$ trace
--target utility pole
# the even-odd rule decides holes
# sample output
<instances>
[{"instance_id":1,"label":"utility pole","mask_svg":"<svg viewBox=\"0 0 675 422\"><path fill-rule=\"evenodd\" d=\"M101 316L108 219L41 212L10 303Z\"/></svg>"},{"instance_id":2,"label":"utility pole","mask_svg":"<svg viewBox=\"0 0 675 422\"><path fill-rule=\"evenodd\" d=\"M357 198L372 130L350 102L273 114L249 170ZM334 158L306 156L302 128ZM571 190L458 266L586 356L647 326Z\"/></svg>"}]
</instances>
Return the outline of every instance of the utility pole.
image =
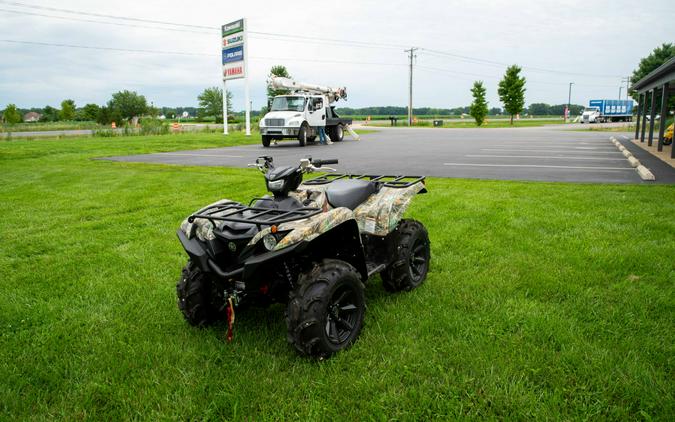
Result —
<instances>
[{"instance_id":1,"label":"utility pole","mask_svg":"<svg viewBox=\"0 0 675 422\"><path fill-rule=\"evenodd\" d=\"M630 77L624 77L626 78L622 78L622 88L623 86L623 82L627 83L626 84L626 100L628 100L629 95L629 91ZM621 94L619 95L619 99L621 99ZM619 91L621 92L621 90Z\"/></svg>"},{"instance_id":2,"label":"utility pole","mask_svg":"<svg viewBox=\"0 0 675 422\"><path fill-rule=\"evenodd\" d=\"M566 116L565 117L565 123L566 123L568 118L571 113L570 111L571 101L571 93L572 85L575 83L570 81L569 86L568 99Z\"/></svg>"},{"instance_id":3,"label":"utility pole","mask_svg":"<svg viewBox=\"0 0 675 422\"><path fill-rule=\"evenodd\" d=\"M618 97L620 101L621 97L622 99L621 95L623 87L623 82L619 89L619 93Z\"/></svg>"},{"instance_id":4,"label":"utility pole","mask_svg":"<svg viewBox=\"0 0 675 422\"><path fill-rule=\"evenodd\" d=\"M412 127L413 119L413 103L412 99L413 91L413 59L417 56L413 53L419 48L413 47L409 49L404 51L409 53L409 93L408 116L408 125Z\"/></svg>"}]
</instances>

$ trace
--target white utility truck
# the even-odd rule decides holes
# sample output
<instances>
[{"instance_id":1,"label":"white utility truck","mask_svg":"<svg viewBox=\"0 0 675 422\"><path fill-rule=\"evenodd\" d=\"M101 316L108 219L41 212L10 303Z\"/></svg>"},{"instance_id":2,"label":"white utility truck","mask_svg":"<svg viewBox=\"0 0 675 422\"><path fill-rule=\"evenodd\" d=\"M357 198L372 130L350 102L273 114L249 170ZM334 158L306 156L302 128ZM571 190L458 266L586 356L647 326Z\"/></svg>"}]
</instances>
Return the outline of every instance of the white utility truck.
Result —
<instances>
[{"instance_id":1,"label":"white utility truck","mask_svg":"<svg viewBox=\"0 0 675 422\"><path fill-rule=\"evenodd\" d=\"M270 111L259 121L259 126L262 137L262 145L268 148L272 140L291 139L297 139L300 146L305 146L307 142L312 142L316 140L319 127L325 127L326 133L332 141L339 142L343 140L345 129L355 136L350 126L353 120L339 117L335 111L332 104L341 99L346 99L346 88L335 88L298 82L288 78L280 77L272 77L268 82L269 86L275 89L282 89L289 90L288 94L275 96L271 104Z\"/></svg>"}]
</instances>

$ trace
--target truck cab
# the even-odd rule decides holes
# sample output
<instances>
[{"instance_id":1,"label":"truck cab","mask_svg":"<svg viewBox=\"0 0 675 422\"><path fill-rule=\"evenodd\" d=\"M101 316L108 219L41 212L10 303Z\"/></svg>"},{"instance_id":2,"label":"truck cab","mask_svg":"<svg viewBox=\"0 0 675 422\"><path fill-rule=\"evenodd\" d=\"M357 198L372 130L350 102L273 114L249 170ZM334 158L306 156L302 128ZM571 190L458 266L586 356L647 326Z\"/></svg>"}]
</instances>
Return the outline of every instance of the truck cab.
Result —
<instances>
[{"instance_id":1,"label":"truck cab","mask_svg":"<svg viewBox=\"0 0 675 422\"><path fill-rule=\"evenodd\" d=\"M600 109L599 107L588 107L584 109L584 110L581 117L581 123L595 123L599 121L601 116Z\"/></svg>"}]
</instances>

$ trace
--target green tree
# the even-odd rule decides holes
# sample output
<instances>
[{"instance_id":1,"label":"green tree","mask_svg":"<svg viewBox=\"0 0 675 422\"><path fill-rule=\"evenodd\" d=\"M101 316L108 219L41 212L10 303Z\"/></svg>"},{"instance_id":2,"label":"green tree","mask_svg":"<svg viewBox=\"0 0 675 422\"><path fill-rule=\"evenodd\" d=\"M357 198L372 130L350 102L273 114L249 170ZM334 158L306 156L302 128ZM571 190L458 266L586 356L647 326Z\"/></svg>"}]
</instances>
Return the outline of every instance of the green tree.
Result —
<instances>
[{"instance_id":1,"label":"green tree","mask_svg":"<svg viewBox=\"0 0 675 422\"><path fill-rule=\"evenodd\" d=\"M199 115L204 116L213 116L216 122L222 122L223 110L223 93L222 88L216 87L211 87L205 89L198 97L199 107L200 105ZM228 91L226 96L227 98L227 107L228 121L230 121L232 114L232 93Z\"/></svg>"},{"instance_id":2,"label":"green tree","mask_svg":"<svg viewBox=\"0 0 675 422\"><path fill-rule=\"evenodd\" d=\"M4 123L12 125L13 124L21 123L23 120L22 116L15 104L8 104L2 114L2 120Z\"/></svg>"},{"instance_id":3,"label":"green tree","mask_svg":"<svg viewBox=\"0 0 675 422\"><path fill-rule=\"evenodd\" d=\"M117 117L121 119L130 120L136 119L148 111L148 105L145 97L135 92L124 90L125 91L118 92L112 95L112 99L108 103L111 118Z\"/></svg>"},{"instance_id":4,"label":"green tree","mask_svg":"<svg viewBox=\"0 0 675 422\"><path fill-rule=\"evenodd\" d=\"M631 78L631 83L635 83L672 58L675 57L675 44L667 43L663 43L662 45L654 49L648 56L641 59L639 65L633 72ZM669 109L675 108L675 96L669 100ZM639 101L639 95L635 92L631 92L631 95L634 100ZM660 98L660 94L657 98Z\"/></svg>"},{"instance_id":5,"label":"green tree","mask_svg":"<svg viewBox=\"0 0 675 422\"><path fill-rule=\"evenodd\" d=\"M510 124L513 125L513 117L522 111L525 103L525 78L520 76L521 68L516 65L508 67L503 78L499 83L498 94L502 103L503 103L505 112L510 114Z\"/></svg>"},{"instance_id":6,"label":"green tree","mask_svg":"<svg viewBox=\"0 0 675 422\"><path fill-rule=\"evenodd\" d=\"M71 99L66 99L61 102L61 111L59 112L59 116L60 120L64 120L69 121L74 120L76 111L76 107L75 102Z\"/></svg>"},{"instance_id":7,"label":"green tree","mask_svg":"<svg viewBox=\"0 0 675 422\"><path fill-rule=\"evenodd\" d=\"M481 126L483 123L488 112L488 104L485 99L486 91L482 81L475 81L471 90L473 97L473 101L470 107L469 114L475 119L477 126Z\"/></svg>"},{"instance_id":8,"label":"green tree","mask_svg":"<svg viewBox=\"0 0 675 422\"><path fill-rule=\"evenodd\" d=\"M41 121L46 122L50 122L57 121L59 117L59 110L55 108L48 105L43 108L42 112L42 116L40 120Z\"/></svg>"},{"instance_id":9,"label":"green tree","mask_svg":"<svg viewBox=\"0 0 675 422\"><path fill-rule=\"evenodd\" d=\"M82 120L87 121L93 121L97 120L100 108L97 104L90 103L85 105L80 111L80 116Z\"/></svg>"},{"instance_id":10,"label":"green tree","mask_svg":"<svg viewBox=\"0 0 675 422\"><path fill-rule=\"evenodd\" d=\"M270 80L272 76L281 77L291 78L291 77L286 67L282 65L274 65L270 70L268 77ZM275 96L280 95L285 95L289 93L289 91L285 89L274 89L269 86L268 85L267 89L268 109L271 105L272 101Z\"/></svg>"},{"instance_id":11,"label":"green tree","mask_svg":"<svg viewBox=\"0 0 675 422\"><path fill-rule=\"evenodd\" d=\"M531 116L532 115L540 116L553 114L551 111L551 107L549 104L543 103L532 103L528 108L528 112Z\"/></svg>"}]
</instances>

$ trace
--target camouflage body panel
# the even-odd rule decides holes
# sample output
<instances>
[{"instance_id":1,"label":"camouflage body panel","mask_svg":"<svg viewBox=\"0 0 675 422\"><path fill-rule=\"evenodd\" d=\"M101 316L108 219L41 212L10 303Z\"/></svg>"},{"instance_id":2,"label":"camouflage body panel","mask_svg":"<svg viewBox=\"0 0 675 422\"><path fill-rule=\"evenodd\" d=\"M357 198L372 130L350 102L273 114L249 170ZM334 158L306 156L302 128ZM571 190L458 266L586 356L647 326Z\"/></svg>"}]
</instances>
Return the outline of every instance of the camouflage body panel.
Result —
<instances>
[{"instance_id":1,"label":"camouflage body panel","mask_svg":"<svg viewBox=\"0 0 675 422\"><path fill-rule=\"evenodd\" d=\"M300 185L297 190L289 192L289 196L297 200L306 207L314 207L326 210L326 206L328 205L325 192L325 188L323 186L315 187L309 187L304 185Z\"/></svg>"},{"instance_id":2,"label":"camouflage body panel","mask_svg":"<svg viewBox=\"0 0 675 422\"><path fill-rule=\"evenodd\" d=\"M212 222L206 219L200 218L195 219L193 223L189 223L187 217L181 224L180 228L189 240L195 236L201 241L214 240L215 236L213 232L214 226ZM226 199L223 199L206 206L193 214L198 214L210 207L217 205L222 205L230 203L237 204L237 202ZM230 210L213 214L215 217L232 211ZM221 221L217 223L223 224Z\"/></svg>"},{"instance_id":3,"label":"camouflage body panel","mask_svg":"<svg viewBox=\"0 0 675 422\"><path fill-rule=\"evenodd\" d=\"M360 232L373 235L381 236L385 236L393 230L399 222L410 203L413 197L425 188L423 182L418 182L412 186L405 188L400 188L382 187L378 193L372 195L363 203L354 210L354 216L358 224Z\"/></svg>"},{"instance_id":4,"label":"camouflage body panel","mask_svg":"<svg viewBox=\"0 0 675 422\"><path fill-rule=\"evenodd\" d=\"M329 231L344 222L355 218L352 211L346 208L335 208L309 218L281 224L277 226L278 232L284 232L289 231L289 233L278 242L274 250L279 250L287 247L302 241L310 241L322 234ZM256 234L249 243L250 246L256 243L266 235L271 233L271 228L268 227Z\"/></svg>"}]
</instances>

